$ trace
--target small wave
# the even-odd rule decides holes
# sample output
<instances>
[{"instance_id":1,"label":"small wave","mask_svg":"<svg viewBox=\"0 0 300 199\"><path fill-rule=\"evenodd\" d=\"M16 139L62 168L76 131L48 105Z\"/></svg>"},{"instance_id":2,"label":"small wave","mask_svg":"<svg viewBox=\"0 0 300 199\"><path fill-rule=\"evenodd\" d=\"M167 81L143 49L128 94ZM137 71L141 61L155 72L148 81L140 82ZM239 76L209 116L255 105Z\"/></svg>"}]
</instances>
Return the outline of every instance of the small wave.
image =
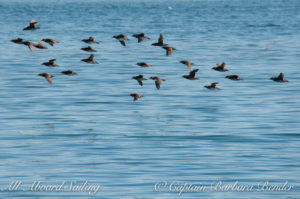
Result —
<instances>
[{"instance_id":1,"label":"small wave","mask_svg":"<svg viewBox=\"0 0 300 199\"><path fill-rule=\"evenodd\" d=\"M281 25L269 23L270 24L261 24L259 25L249 24L248 27L280 27Z\"/></svg>"},{"instance_id":2,"label":"small wave","mask_svg":"<svg viewBox=\"0 0 300 199\"><path fill-rule=\"evenodd\" d=\"M262 27L279 27L281 25L273 24L267 24Z\"/></svg>"}]
</instances>

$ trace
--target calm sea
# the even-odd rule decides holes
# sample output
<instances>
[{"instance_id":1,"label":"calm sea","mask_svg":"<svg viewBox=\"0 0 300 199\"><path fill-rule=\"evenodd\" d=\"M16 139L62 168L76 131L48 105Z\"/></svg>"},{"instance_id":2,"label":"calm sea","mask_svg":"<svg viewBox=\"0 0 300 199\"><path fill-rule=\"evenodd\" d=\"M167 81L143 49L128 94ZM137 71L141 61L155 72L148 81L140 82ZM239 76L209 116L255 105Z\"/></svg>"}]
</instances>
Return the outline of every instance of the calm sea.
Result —
<instances>
[{"instance_id":1,"label":"calm sea","mask_svg":"<svg viewBox=\"0 0 300 199\"><path fill-rule=\"evenodd\" d=\"M137 199L212 198L216 199L271 198L300 199L300 193L300 64L300 1L295 0L106 0L0 0L0 158L0 198L72 198ZM36 49L32 52L25 46L9 42L17 36L36 43L43 38L52 38L61 42L52 47L47 44L48 49ZM91 54L79 49L88 45L80 40L92 36L101 43L91 46L97 50L94 55L99 64L94 65L79 61ZM181 77L190 71L179 60L189 60L195 63L194 68L198 68L199 81L190 81ZM156 75L167 80L156 90L154 80L146 80L143 87L130 77L141 74L148 78ZM164 49L152 46L161 32L164 36L165 42L176 48L171 56L166 56ZM124 48L113 36L121 33L126 34L130 39ZM40 29L32 31L21 31L33 19L37 19ZM211 69L216 63L225 61L229 72L219 72ZM290 82L278 83L268 79L273 76L277 76L282 71ZM53 86L36 74L44 72L54 74ZM151 38L139 44L132 34L143 32ZM218 81L221 90L208 90L202 86ZM42 63L55 58L60 67L45 67ZM144 94L143 98L134 103L129 95L134 92ZM233 81L223 77L232 74L239 74L244 81ZM64 76L60 72L69 69L77 72L78 76ZM149 62L153 67L145 68L137 66L136 62ZM90 194L88 190L100 185L100 190ZM56 185L57 190L42 190L52 185ZM236 189L248 186L248 190ZM197 189L202 185L204 190Z\"/></svg>"}]
</instances>

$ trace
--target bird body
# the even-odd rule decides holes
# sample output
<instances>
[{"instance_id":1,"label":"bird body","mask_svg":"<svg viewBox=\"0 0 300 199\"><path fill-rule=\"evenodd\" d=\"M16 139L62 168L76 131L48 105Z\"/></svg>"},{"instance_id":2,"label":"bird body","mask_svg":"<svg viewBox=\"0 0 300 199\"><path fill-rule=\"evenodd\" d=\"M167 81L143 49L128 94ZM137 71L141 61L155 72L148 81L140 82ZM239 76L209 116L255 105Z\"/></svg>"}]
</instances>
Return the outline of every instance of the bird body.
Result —
<instances>
[{"instance_id":1,"label":"bird body","mask_svg":"<svg viewBox=\"0 0 300 199\"><path fill-rule=\"evenodd\" d=\"M132 93L129 95L133 97L133 101L137 101L140 97L141 98L145 96L140 94L134 93Z\"/></svg>"},{"instance_id":2,"label":"bird body","mask_svg":"<svg viewBox=\"0 0 300 199\"><path fill-rule=\"evenodd\" d=\"M45 78L49 83L50 84L52 84L52 82L51 78L54 77L54 76L48 73L39 73L38 76L41 76Z\"/></svg>"},{"instance_id":3,"label":"bird body","mask_svg":"<svg viewBox=\"0 0 300 199\"><path fill-rule=\"evenodd\" d=\"M81 50L89 52L94 52L98 51L94 49L90 46L86 47L81 48Z\"/></svg>"},{"instance_id":4,"label":"bird body","mask_svg":"<svg viewBox=\"0 0 300 199\"><path fill-rule=\"evenodd\" d=\"M40 28L34 25L38 22L36 20L32 20L29 22L29 26L25 27L23 30L23 31L26 30L31 30L38 29Z\"/></svg>"},{"instance_id":5,"label":"bird body","mask_svg":"<svg viewBox=\"0 0 300 199\"><path fill-rule=\"evenodd\" d=\"M29 50L33 52L34 50L35 44L32 42L27 41L23 41L22 43L27 46L29 47L27 48L31 49Z\"/></svg>"},{"instance_id":6,"label":"bird body","mask_svg":"<svg viewBox=\"0 0 300 199\"><path fill-rule=\"evenodd\" d=\"M84 59L81 60L81 61L93 64L98 64L98 62L94 60L94 56L92 53L88 58Z\"/></svg>"},{"instance_id":7,"label":"bird body","mask_svg":"<svg viewBox=\"0 0 300 199\"><path fill-rule=\"evenodd\" d=\"M118 40L119 40L120 43L124 46L126 46L125 40L129 40L127 36L123 34L118 34L120 35L115 35L112 37Z\"/></svg>"},{"instance_id":8,"label":"bird body","mask_svg":"<svg viewBox=\"0 0 300 199\"><path fill-rule=\"evenodd\" d=\"M138 39L138 43L142 42L144 39L151 39L143 33L140 33L138 34L131 35L134 37Z\"/></svg>"},{"instance_id":9,"label":"bird body","mask_svg":"<svg viewBox=\"0 0 300 199\"><path fill-rule=\"evenodd\" d=\"M227 78L233 80L238 80L236 81L240 80L244 80L242 78L237 75L229 75L224 78Z\"/></svg>"},{"instance_id":10,"label":"bird body","mask_svg":"<svg viewBox=\"0 0 300 199\"><path fill-rule=\"evenodd\" d=\"M140 86L143 86L143 82L141 81L146 80L148 79L144 78L144 76L142 75L137 75L139 76L134 76L131 78L137 80Z\"/></svg>"},{"instance_id":11,"label":"bird body","mask_svg":"<svg viewBox=\"0 0 300 199\"><path fill-rule=\"evenodd\" d=\"M51 67L57 67L60 65L55 64L56 59L52 59L47 62L42 63L42 65L45 65Z\"/></svg>"},{"instance_id":12,"label":"bird body","mask_svg":"<svg viewBox=\"0 0 300 199\"><path fill-rule=\"evenodd\" d=\"M217 82L213 82L215 83L211 83L211 85L207 85L203 87L210 89L219 90L221 89L215 86L219 83Z\"/></svg>"},{"instance_id":13,"label":"bird body","mask_svg":"<svg viewBox=\"0 0 300 199\"><path fill-rule=\"evenodd\" d=\"M77 75L77 73L72 71L73 70L64 70L66 71L62 71L61 73L67 75Z\"/></svg>"},{"instance_id":14,"label":"bird body","mask_svg":"<svg viewBox=\"0 0 300 199\"><path fill-rule=\"evenodd\" d=\"M159 90L161 85L162 81L165 81L165 79L160 78L156 76L152 76L154 77L150 77L150 79L155 80L155 84L158 91Z\"/></svg>"},{"instance_id":15,"label":"bird body","mask_svg":"<svg viewBox=\"0 0 300 199\"><path fill-rule=\"evenodd\" d=\"M197 73L199 69L195 69L195 70L190 71L188 75L184 75L181 77L183 77L190 80L196 80L200 79L194 76L196 76L196 71Z\"/></svg>"},{"instance_id":16,"label":"bird body","mask_svg":"<svg viewBox=\"0 0 300 199\"><path fill-rule=\"evenodd\" d=\"M18 44L23 44L24 40L21 38L15 38L17 39L12 39L11 42Z\"/></svg>"},{"instance_id":17,"label":"bird body","mask_svg":"<svg viewBox=\"0 0 300 199\"><path fill-rule=\"evenodd\" d=\"M59 42L53 39L49 38L44 38L41 40L47 43L52 46L55 44L59 43Z\"/></svg>"},{"instance_id":18,"label":"bird body","mask_svg":"<svg viewBox=\"0 0 300 199\"><path fill-rule=\"evenodd\" d=\"M135 64L142 67L150 67L152 65L144 62L139 62Z\"/></svg>"},{"instance_id":19,"label":"bird body","mask_svg":"<svg viewBox=\"0 0 300 199\"><path fill-rule=\"evenodd\" d=\"M278 77L272 77L269 79L275 81L280 82L288 82L288 80L284 78L284 73L280 73Z\"/></svg>"},{"instance_id":20,"label":"bird body","mask_svg":"<svg viewBox=\"0 0 300 199\"><path fill-rule=\"evenodd\" d=\"M166 46L169 44L164 44L164 43L163 39L164 41L163 36L164 35L160 34L158 40L158 42L154 43L153 43L150 45L156 46L160 46L161 47Z\"/></svg>"},{"instance_id":21,"label":"bird body","mask_svg":"<svg viewBox=\"0 0 300 199\"><path fill-rule=\"evenodd\" d=\"M98 41L94 41L96 40L92 37L87 38L89 39L82 39L82 41L90 44L99 44L99 42Z\"/></svg>"},{"instance_id":22,"label":"bird body","mask_svg":"<svg viewBox=\"0 0 300 199\"><path fill-rule=\"evenodd\" d=\"M166 55L168 56L172 54L174 49L175 51L176 49L175 48L168 46L162 46L162 49L163 47L166 51Z\"/></svg>"},{"instance_id":23,"label":"bird body","mask_svg":"<svg viewBox=\"0 0 300 199\"><path fill-rule=\"evenodd\" d=\"M185 65L191 70L192 70L192 65L194 65L194 63L186 60L183 60L179 62Z\"/></svg>"},{"instance_id":24,"label":"bird body","mask_svg":"<svg viewBox=\"0 0 300 199\"><path fill-rule=\"evenodd\" d=\"M41 49L48 49L44 44L43 46L42 40L40 41L36 44L34 44L34 47Z\"/></svg>"},{"instance_id":25,"label":"bird body","mask_svg":"<svg viewBox=\"0 0 300 199\"><path fill-rule=\"evenodd\" d=\"M217 71L224 72L229 70L225 68L226 64L224 61L221 65L219 62L217 62L215 67L213 67L211 68Z\"/></svg>"}]
</instances>

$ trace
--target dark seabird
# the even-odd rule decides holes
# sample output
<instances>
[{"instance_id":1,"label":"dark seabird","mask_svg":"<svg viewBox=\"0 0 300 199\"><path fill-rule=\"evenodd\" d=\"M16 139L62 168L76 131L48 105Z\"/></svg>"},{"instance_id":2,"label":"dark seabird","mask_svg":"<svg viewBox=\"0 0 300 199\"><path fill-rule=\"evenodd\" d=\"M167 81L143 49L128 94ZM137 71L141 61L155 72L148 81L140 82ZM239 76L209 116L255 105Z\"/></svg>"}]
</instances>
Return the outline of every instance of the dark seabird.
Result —
<instances>
[{"instance_id":1,"label":"dark seabird","mask_svg":"<svg viewBox=\"0 0 300 199\"><path fill-rule=\"evenodd\" d=\"M32 52L34 50L34 46L35 44L33 42L25 41L22 43L27 46L28 46L28 47Z\"/></svg>"},{"instance_id":2,"label":"dark seabird","mask_svg":"<svg viewBox=\"0 0 300 199\"><path fill-rule=\"evenodd\" d=\"M152 76L154 77L150 77L150 79L155 80L155 84L157 89L159 90L160 88L160 84L161 86L162 81L165 81L165 79L162 79L156 76Z\"/></svg>"},{"instance_id":3,"label":"dark seabird","mask_svg":"<svg viewBox=\"0 0 300 199\"><path fill-rule=\"evenodd\" d=\"M134 98L133 101L136 101L140 98L145 96L140 94L135 93L131 93L130 96L132 96Z\"/></svg>"},{"instance_id":4,"label":"dark seabird","mask_svg":"<svg viewBox=\"0 0 300 199\"><path fill-rule=\"evenodd\" d=\"M26 30L31 30L38 29L40 28L34 25L38 22L36 20L32 20L29 22L29 26L25 27L23 30L23 31Z\"/></svg>"},{"instance_id":5,"label":"dark seabird","mask_svg":"<svg viewBox=\"0 0 300 199\"><path fill-rule=\"evenodd\" d=\"M34 47L41 49L48 49L44 44L43 46L42 40L40 41L36 44L34 44Z\"/></svg>"},{"instance_id":6,"label":"dark seabird","mask_svg":"<svg viewBox=\"0 0 300 199\"><path fill-rule=\"evenodd\" d=\"M49 38L44 38L41 40L47 43L52 46L55 44L59 43L59 42L53 39Z\"/></svg>"},{"instance_id":7,"label":"dark seabird","mask_svg":"<svg viewBox=\"0 0 300 199\"><path fill-rule=\"evenodd\" d=\"M129 40L127 36L123 34L119 34L121 35L116 35L112 37L118 40L119 40L120 43L124 46L126 46L125 40Z\"/></svg>"},{"instance_id":8,"label":"dark seabird","mask_svg":"<svg viewBox=\"0 0 300 199\"><path fill-rule=\"evenodd\" d=\"M284 73L280 73L278 77L272 77L269 79L275 81L280 82L288 82L288 80L286 79L284 79Z\"/></svg>"},{"instance_id":9,"label":"dark seabird","mask_svg":"<svg viewBox=\"0 0 300 199\"><path fill-rule=\"evenodd\" d=\"M77 73L72 71L73 70L64 70L66 71L62 71L61 73L67 75L77 75Z\"/></svg>"},{"instance_id":10,"label":"dark seabird","mask_svg":"<svg viewBox=\"0 0 300 199\"><path fill-rule=\"evenodd\" d=\"M222 72L228 71L229 70L225 68L226 64L224 61L221 65L218 61L218 64L217 62L215 67L212 67L212 69Z\"/></svg>"},{"instance_id":11,"label":"dark seabird","mask_svg":"<svg viewBox=\"0 0 300 199\"><path fill-rule=\"evenodd\" d=\"M163 46L162 49L163 47L166 51L166 55L168 56L172 54L173 50L177 50L175 48L168 46Z\"/></svg>"},{"instance_id":12,"label":"dark seabird","mask_svg":"<svg viewBox=\"0 0 300 199\"><path fill-rule=\"evenodd\" d=\"M137 76L133 76L132 79L134 79L138 81L139 85L143 86L143 82L141 81L146 80L148 79L144 78L144 76L143 75L139 75Z\"/></svg>"},{"instance_id":13,"label":"dark seabird","mask_svg":"<svg viewBox=\"0 0 300 199\"><path fill-rule=\"evenodd\" d=\"M183 77L190 80L197 80L200 78L195 77L196 73L196 71L197 73L199 69L195 69L195 70L190 71L188 75L184 75L181 77Z\"/></svg>"},{"instance_id":14,"label":"dark seabird","mask_svg":"<svg viewBox=\"0 0 300 199\"><path fill-rule=\"evenodd\" d=\"M219 83L217 82L213 82L215 83L211 83L211 85L206 85L203 87L210 89L220 90L221 89L215 86Z\"/></svg>"},{"instance_id":15,"label":"dark seabird","mask_svg":"<svg viewBox=\"0 0 300 199\"><path fill-rule=\"evenodd\" d=\"M242 78L237 75L229 75L224 78L227 78L233 80L243 80L243 78Z\"/></svg>"},{"instance_id":16,"label":"dark seabird","mask_svg":"<svg viewBox=\"0 0 300 199\"><path fill-rule=\"evenodd\" d=\"M151 65L147 63L143 62L139 62L135 64L142 67L150 67Z\"/></svg>"},{"instance_id":17,"label":"dark seabird","mask_svg":"<svg viewBox=\"0 0 300 199\"><path fill-rule=\"evenodd\" d=\"M84 47L80 49L86 51L91 52L98 52L90 46L87 47Z\"/></svg>"},{"instance_id":18,"label":"dark seabird","mask_svg":"<svg viewBox=\"0 0 300 199\"><path fill-rule=\"evenodd\" d=\"M89 37L88 39L82 39L82 41L87 43L94 44L99 44L99 42L95 41L93 37Z\"/></svg>"},{"instance_id":19,"label":"dark seabird","mask_svg":"<svg viewBox=\"0 0 300 199\"><path fill-rule=\"evenodd\" d=\"M52 59L47 62L42 63L42 65L45 65L51 67L57 67L60 65L55 64L56 59Z\"/></svg>"},{"instance_id":20,"label":"dark seabird","mask_svg":"<svg viewBox=\"0 0 300 199\"><path fill-rule=\"evenodd\" d=\"M12 42L18 44L23 44L23 42L24 42L22 38L18 38L10 40Z\"/></svg>"},{"instance_id":21,"label":"dark seabird","mask_svg":"<svg viewBox=\"0 0 300 199\"><path fill-rule=\"evenodd\" d=\"M158 40L158 42L157 43L153 43L150 45L157 46L162 46L160 47L165 46L169 45L168 44L164 44L163 40L163 36L164 35L160 34Z\"/></svg>"},{"instance_id":22,"label":"dark seabird","mask_svg":"<svg viewBox=\"0 0 300 199\"><path fill-rule=\"evenodd\" d=\"M186 60L183 60L179 62L185 65L191 70L192 70L192 65L194 65L194 63Z\"/></svg>"},{"instance_id":23,"label":"dark seabird","mask_svg":"<svg viewBox=\"0 0 300 199\"><path fill-rule=\"evenodd\" d=\"M52 84L52 82L51 78L54 77L54 76L48 73L42 73L38 74L38 76L42 76L43 77L51 84Z\"/></svg>"},{"instance_id":24,"label":"dark seabird","mask_svg":"<svg viewBox=\"0 0 300 199\"><path fill-rule=\"evenodd\" d=\"M94 60L94 56L92 53L88 58L80 60L82 61L93 64L98 64L98 62Z\"/></svg>"},{"instance_id":25,"label":"dark seabird","mask_svg":"<svg viewBox=\"0 0 300 199\"><path fill-rule=\"evenodd\" d=\"M133 34L132 36L138 39L138 43L142 42L144 39L151 39L143 33L139 33L141 34Z\"/></svg>"}]
</instances>

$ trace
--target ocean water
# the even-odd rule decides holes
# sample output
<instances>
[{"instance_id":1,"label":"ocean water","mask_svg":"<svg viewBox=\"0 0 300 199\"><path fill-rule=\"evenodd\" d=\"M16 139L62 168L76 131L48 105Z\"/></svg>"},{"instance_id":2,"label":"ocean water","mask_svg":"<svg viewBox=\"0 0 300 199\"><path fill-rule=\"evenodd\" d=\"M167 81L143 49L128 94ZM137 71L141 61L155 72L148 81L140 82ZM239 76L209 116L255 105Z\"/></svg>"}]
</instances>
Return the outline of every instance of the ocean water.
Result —
<instances>
[{"instance_id":1,"label":"ocean water","mask_svg":"<svg viewBox=\"0 0 300 199\"><path fill-rule=\"evenodd\" d=\"M92 0L0 0L0 7L0 152L0 198L110 198L141 199L208 198L232 199L253 198L300 198L300 69L300 1L295 0ZM26 46L9 42L17 36L36 43L46 36L58 40L59 44L30 52ZM99 64L93 65L79 61L91 54L79 49L88 45L80 40L92 36L101 44L91 46L97 50L94 54ZM160 90L156 90L154 80L146 80L143 87L130 77L140 74L165 78ZM201 80L191 81L181 77L189 71L179 60L189 60L195 62L194 68L199 68L197 75ZM161 32L164 36L165 42L176 48L171 56L166 56L164 49L152 46ZM32 185L40 180L41 185L62 185L62 189L54 191L40 190ZM40 29L31 31L21 31L33 19L37 19ZM122 33L130 38L125 48L112 36ZM225 61L229 72L219 72L211 69L216 63ZM130 35L143 32L152 39L139 43ZM273 76L277 76L282 71L290 82L278 83L268 79ZM43 72L54 74L53 86L37 74ZM254 187L250 190L225 189L236 182L241 185ZM55 58L60 66L55 68L45 67L42 63ZM220 90L208 90L202 86L218 81ZM223 78L230 74L239 74L244 81L234 81ZM79 75L66 77L59 72L68 69L74 70ZM143 98L133 102L129 94L135 92L143 94ZM88 193L86 182L91 186L100 186L100 190L95 193ZM144 69L134 64L144 61L153 65ZM290 190L270 190L276 186L282 186L293 186ZM207 187L204 191L188 189L187 185ZM82 189L71 190L70 185L82 185ZM12 186L17 180L23 184L18 188ZM216 184L222 183L223 189Z\"/></svg>"}]
</instances>

